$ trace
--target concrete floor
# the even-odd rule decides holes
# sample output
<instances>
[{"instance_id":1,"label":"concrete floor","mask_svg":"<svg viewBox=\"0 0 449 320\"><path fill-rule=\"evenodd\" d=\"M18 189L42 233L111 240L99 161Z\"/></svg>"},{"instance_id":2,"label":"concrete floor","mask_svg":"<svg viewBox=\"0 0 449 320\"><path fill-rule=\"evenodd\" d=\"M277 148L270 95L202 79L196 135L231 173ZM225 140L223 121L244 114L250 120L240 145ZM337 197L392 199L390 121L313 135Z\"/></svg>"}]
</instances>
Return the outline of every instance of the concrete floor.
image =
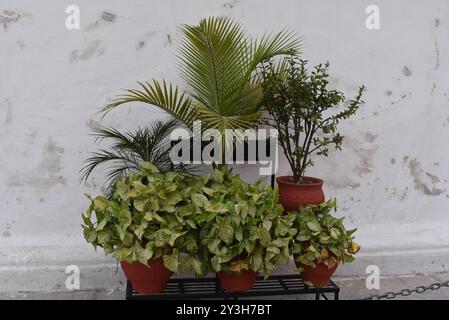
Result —
<instances>
[{"instance_id":1,"label":"concrete floor","mask_svg":"<svg viewBox=\"0 0 449 320\"><path fill-rule=\"evenodd\" d=\"M398 291L402 289L413 289L418 286L427 286L434 283L449 281L449 273L442 273L438 274L388 277L381 278L380 283L380 290L368 290L365 286L365 278L352 279L346 278L337 278L333 280L341 287L340 295L340 299L362 299L368 296L382 294L391 291ZM71 300L75 299L80 300L111 300L109 299L122 300L125 296L124 288L117 290L92 290L82 291L84 290L53 292L49 293L35 292L0 293L0 299L50 299ZM449 288L444 287L438 290L430 290L421 294L413 294L407 297L397 297L398 300L404 299L409 300L449 300ZM312 296L290 295L286 296L262 297L266 299L295 299L302 300L312 298ZM252 300L259 298L251 298Z\"/></svg>"}]
</instances>

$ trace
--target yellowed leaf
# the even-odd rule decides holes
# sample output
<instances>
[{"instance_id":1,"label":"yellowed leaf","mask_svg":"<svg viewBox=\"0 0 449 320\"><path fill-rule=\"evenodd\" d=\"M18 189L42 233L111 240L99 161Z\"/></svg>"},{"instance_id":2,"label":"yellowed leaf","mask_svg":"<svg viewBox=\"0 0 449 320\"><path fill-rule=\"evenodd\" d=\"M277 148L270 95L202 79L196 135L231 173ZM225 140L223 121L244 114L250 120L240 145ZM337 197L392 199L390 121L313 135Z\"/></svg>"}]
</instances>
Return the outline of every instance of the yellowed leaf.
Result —
<instances>
[{"instance_id":1,"label":"yellowed leaf","mask_svg":"<svg viewBox=\"0 0 449 320\"><path fill-rule=\"evenodd\" d=\"M348 248L348 253L353 254L355 254L359 252L361 248L361 247L358 243L354 242L351 242L351 243Z\"/></svg>"},{"instance_id":2,"label":"yellowed leaf","mask_svg":"<svg viewBox=\"0 0 449 320\"><path fill-rule=\"evenodd\" d=\"M232 261L230 262L229 271L238 273L244 270L249 270L249 265L243 261L241 260L239 261Z\"/></svg>"},{"instance_id":3,"label":"yellowed leaf","mask_svg":"<svg viewBox=\"0 0 449 320\"><path fill-rule=\"evenodd\" d=\"M323 248L321 250L321 259L323 259L323 260L329 257L329 251L327 249Z\"/></svg>"}]
</instances>

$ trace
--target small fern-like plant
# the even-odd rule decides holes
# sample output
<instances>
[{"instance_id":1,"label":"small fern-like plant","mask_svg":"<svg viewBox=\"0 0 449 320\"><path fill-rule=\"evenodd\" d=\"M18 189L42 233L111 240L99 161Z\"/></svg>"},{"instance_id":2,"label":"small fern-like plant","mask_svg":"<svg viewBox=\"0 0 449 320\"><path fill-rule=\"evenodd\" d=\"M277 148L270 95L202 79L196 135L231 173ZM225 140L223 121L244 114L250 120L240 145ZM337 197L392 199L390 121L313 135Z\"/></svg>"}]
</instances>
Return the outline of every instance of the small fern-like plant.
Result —
<instances>
[{"instance_id":1,"label":"small fern-like plant","mask_svg":"<svg viewBox=\"0 0 449 320\"><path fill-rule=\"evenodd\" d=\"M148 127L122 133L114 128L100 127L92 129L95 140L99 144L106 140L111 143L108 149L102 148L98 151L92 153L90 157L84 162L84 166L81 171L81 179L85 182L96 168L106 164L109 168L106 173L106 193L110 195L111 191L118 180L122 177L126 177L132 172L139 172L141 162L148 162L154 165L161 172L175 171L180 172L190 172L194 170L194 167L182 164L173 164L170 160L169 154L171 147L168 137L177 124L176 120L171 120L167 122L157 121Z\"/></svg>"}]
</instances>

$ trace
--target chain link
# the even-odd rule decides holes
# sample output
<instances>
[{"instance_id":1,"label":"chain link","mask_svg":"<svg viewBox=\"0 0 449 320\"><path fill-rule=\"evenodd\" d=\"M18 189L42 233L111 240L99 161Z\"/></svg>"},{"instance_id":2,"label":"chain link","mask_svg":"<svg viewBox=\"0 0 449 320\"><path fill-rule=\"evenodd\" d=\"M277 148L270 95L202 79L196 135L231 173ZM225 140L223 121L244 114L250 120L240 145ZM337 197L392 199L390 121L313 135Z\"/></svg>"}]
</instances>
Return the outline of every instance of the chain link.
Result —
<instances>
[{"instance_id":1,"label":"chain link","mask_svg":"<svg viewBox=\"0 0 449 320\"><path fill-rule=\"evenodd\" d=\"M449 289L449 279L448 281L440 283L435 283L428 286L419 286L413 289L403 289L396 292L386 292L385 294L379 295L374 295L367 297L361 300L376 300L389 299L393 299L399 296L405 297L413 294L416 293L420 294L430 290L434 291L440 289L444 287L448 287Z\"/></svg>"}]
</instances>

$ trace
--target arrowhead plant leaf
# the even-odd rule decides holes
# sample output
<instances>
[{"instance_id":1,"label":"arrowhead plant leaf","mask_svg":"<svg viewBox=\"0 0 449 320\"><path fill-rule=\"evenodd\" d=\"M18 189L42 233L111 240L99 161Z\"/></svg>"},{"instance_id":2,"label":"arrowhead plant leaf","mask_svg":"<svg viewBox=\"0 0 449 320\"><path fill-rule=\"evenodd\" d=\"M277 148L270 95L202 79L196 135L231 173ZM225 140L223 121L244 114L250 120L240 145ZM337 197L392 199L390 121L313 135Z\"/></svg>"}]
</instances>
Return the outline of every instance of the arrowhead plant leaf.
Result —
<instances>
[{"instance_id":1,"label":"arrowhead plant leaf","mask_svg":"<svg viewBox=\"0 0 449 320\"><path fill-rule=\"evenodd\" d=\"M354 259L353 255L358 252L359 245L354 242L353 234L355 230L347 230L343 223L345 218L336 218L330 213L336 210L336 203L335 198L318 205L310 205L303 208L298 212L294 212L289 214L293 219L293 228L299 230L290 248L297 262L304 265L315 267L317 263L324 263L329 269L340 263L352 262Z\"/></svg>"}]
</instances>

